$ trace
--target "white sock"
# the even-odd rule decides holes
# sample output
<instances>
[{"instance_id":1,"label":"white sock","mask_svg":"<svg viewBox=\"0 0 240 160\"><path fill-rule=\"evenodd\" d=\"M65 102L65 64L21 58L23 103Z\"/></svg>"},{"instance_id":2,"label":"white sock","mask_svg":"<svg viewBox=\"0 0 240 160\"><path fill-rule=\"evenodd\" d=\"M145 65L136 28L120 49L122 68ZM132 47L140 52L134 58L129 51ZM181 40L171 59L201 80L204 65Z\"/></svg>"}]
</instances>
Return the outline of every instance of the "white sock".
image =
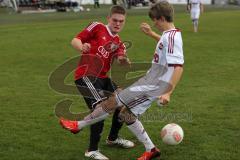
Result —
<instances>
[{"instance_id":1,"label":"white sock","mask_svg":"<svg viewBox=\"0 0 240 160\"><path fill-rule=\"evenodd\" d=\"M194 24L193 22L194 26L194 31L197 32L198 30L198 20L194 20Z\"/></svg>"},{"instance_id":2,"label":"white sock","mask_svg":"<svg viewBox=\"0 0 240 160\"><path fill-rule=\"evenodd\" d=\"M155 146L152 142L144 128L141 122L137 119L133 124L127 126L138 139L138 140L144 144L146 151L151 151L151 149L155 147Z\"/></svg>"},{"instance_id":3,"label":"white sock","mask_svg":"<svg viewBox=\"0 0 240 160\"><path fill-rule=\"evenodd\" d=\"M99 107L97 108L90 114L86 116L83 120L79 121L78 122L78 128L81 129L87 126L91 125L95 123L103 120L107 118L109 114L110 113L107 113L104 109L103 111L102 107Z\"/></svg>"}]
</instances>

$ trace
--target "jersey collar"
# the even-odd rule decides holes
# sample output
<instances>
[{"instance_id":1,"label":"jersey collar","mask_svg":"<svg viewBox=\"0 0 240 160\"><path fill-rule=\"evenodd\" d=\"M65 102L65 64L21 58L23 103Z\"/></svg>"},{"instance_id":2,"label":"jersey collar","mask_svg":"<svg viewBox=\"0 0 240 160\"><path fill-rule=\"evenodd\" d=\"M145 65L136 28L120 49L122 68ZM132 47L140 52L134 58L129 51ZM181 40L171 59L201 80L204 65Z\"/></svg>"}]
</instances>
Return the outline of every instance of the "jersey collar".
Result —
<instances>
[{"instance_id":1,"label":"jersey collar","mask_svg":"<svg viewBox=\"0 0 240 160\"><path fill-rule=\"evenodd\" d=\"M163 32L163 34L168 32L175 31L180 32L181 30L177 28L173 28L168 30L167 30Z\"/></svg>"},{"instance_id":2,"label":"jersey collar","mask_svg":"<svg viewBox=\"0 0 240 160\"><path fill-rule=\"evenodd\" d=\"M110 30L108 25L105 25L106 28L110 36L115 37L119 35L117 34L113 35L111 31Z\"/></svg>"}]
</instances>

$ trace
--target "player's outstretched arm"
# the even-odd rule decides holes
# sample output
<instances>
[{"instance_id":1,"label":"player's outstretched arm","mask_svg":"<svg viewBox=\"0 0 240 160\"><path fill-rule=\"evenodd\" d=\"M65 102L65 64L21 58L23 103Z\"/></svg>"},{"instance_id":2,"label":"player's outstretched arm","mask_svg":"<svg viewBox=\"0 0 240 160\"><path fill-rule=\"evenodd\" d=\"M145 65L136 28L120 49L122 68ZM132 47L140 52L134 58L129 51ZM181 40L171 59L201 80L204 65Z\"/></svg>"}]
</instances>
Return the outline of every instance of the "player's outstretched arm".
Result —
<instances>
[{"instance_id":1,"label":"player's outstretched arm","mask_svg":"<svg viewBox=\"0 0 240 160\"><path fill-rule=\"evenodd\" d=\"M77 38L73 38L73 41L72 39L71 44L75 50L76 49L78 52L82 53L83 52L88 52L90 50L91 46L89 43L85 43L83 44L81 40Z\"/></svg>"},{"instance_id":2,"label":"player's outstretched arm","mask_svg":"<svg viewBox=\"0 0 240 160\"><path fill-rule=\"evenodd\" d=\"M142 32L151 37L157 41L159 41L161 37L160 35L154 32L149 24L144 22L145 23L141 23L140 28Z\"/></svg>"}]
</instances>

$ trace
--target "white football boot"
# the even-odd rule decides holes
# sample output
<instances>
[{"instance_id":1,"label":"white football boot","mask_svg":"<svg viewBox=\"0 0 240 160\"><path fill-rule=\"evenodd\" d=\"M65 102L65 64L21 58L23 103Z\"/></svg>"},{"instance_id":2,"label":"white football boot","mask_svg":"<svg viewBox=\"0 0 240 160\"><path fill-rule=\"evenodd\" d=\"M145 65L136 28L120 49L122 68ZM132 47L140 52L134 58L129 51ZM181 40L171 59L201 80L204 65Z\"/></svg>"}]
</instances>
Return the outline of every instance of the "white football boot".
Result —
<instances>
[{"instance_id":1,"label":"white football boot","mask_svg":"<svg viewBox=\"0 0 240 160\"><path fill-rule=\"evenodd\" d=\"M114 145L119 146L123 148L131 148L135 146L134 143L128 140L118 137L115 141L111 141L107 139L106 142L107 145Z\"/></svg>"},{"instance_id":2,"label":"white football boot","mask_svg":"<svg viewBox=\"0 0 240 160\"><path fill-rule=\"evenodd\" d=\"M109 160L109 158L108 158L101 153L99 152L101 151L98 150L94 151L89 151L91 152L86 151L85 153L85 157L86 157L96 160Z\"/></svg>"}]
</instances>

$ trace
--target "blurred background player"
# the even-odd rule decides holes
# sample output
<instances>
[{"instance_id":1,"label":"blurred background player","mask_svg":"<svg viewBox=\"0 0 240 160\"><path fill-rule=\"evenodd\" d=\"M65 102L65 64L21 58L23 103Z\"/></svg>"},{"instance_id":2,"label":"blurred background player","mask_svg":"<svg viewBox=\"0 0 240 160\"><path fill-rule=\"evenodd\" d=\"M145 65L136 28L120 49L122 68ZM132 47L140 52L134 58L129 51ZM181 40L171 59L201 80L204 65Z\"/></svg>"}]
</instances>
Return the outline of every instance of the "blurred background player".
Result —
<instances>
[{"instance_id":1,"label":"blurred background player","mask_svg":"<svg viewBox=\"0 0 240 160\"><path fill-rule=\"evenodd\" d=\"M186 8L188 12L190 9L189 1L191 0L187 0L187 5Z\"/></svg>"},{"instance_id":2,"label":"blurred background player","mask_svg":"<svg viewBox=\"0 0 240 160\"><path fill-rule=\"evenodd\" d=\"M75 71L75 82L77 87L79 91L83 96L86 103L88 107L91 111L94 111L96 104L109 96L109 95L104 94L104 91L113 92L118 89L117 85L107 76L107 73L110 69L113 60L116 59L120 64L127 65L130 63L126 56L126 52L125 47L121 41L118 34L124 26L125 22L126 12L124 8L120 6L113 6L110 11L110 13L107 19L108 23L109 24L105 25L99 22L93 22L82 31L72 40L71 44L77 51L81 53L81 58L78 65L77 69ZM98 151L98 143L99 143L104 124L104 120L90 126L90 142L88 150L85 152L85 156L88 157L99 160L107 160L108 158ZM125 148L130 148L134 146L133 142L118 137L118 133L123 123L119 121L119 109L114 112L111 129L108 137L106 141L107 145L118 145Z\"/></svg>"},{"instance_id":3,"label":"blurred background player","mask_svg":"<svg viewBox=\"0 0 240 160\"><path fill-rule=\"evenodd\" d=\"M141 78L129 87L110 97L97 105L96 109L82 120L78 121L72 121L61 118L60 123L64 128L74 133L78 132L83 128L104 119L116 109L121 108L120 117L127 125L129 129L145 147L145 152L137 160L150 160L157 157L160 157L160 150L156 148L144 128L138 117L139 115L143 114L158 97L170 91L172 86L176 86L180 79L183 71L183 66L184 60L183 55L181 31L175 28L173 21L174 11L172 5L165 1L163 2L159 2L152 6L149 12L149 16L154 23L154 25L162 34L162 35L156 46L151 67L144 77Z\"/></svg>"},{"instance_id":4,"label":"blurred background player","mask_svg":"<svg viewBox=\"0 0 240 160\"><path fill-rule=\"evenodd\" d=\"M203 3L202 5L201 0L189 0L188 6L187 8L190 12L193 25L194 31L194 32L198 32L198 25L199 21L200 13L203 13Z\"/></svg>"},{"instance_id":5,"label":"blurred background player","mask_svg":"<svg viewBox=\"0 0 240 160\"><path fill-rule=\"evenodd\" d=\"M100 8L99 0L94 0L94 8Z\"/></svg>"}]
</instances>

